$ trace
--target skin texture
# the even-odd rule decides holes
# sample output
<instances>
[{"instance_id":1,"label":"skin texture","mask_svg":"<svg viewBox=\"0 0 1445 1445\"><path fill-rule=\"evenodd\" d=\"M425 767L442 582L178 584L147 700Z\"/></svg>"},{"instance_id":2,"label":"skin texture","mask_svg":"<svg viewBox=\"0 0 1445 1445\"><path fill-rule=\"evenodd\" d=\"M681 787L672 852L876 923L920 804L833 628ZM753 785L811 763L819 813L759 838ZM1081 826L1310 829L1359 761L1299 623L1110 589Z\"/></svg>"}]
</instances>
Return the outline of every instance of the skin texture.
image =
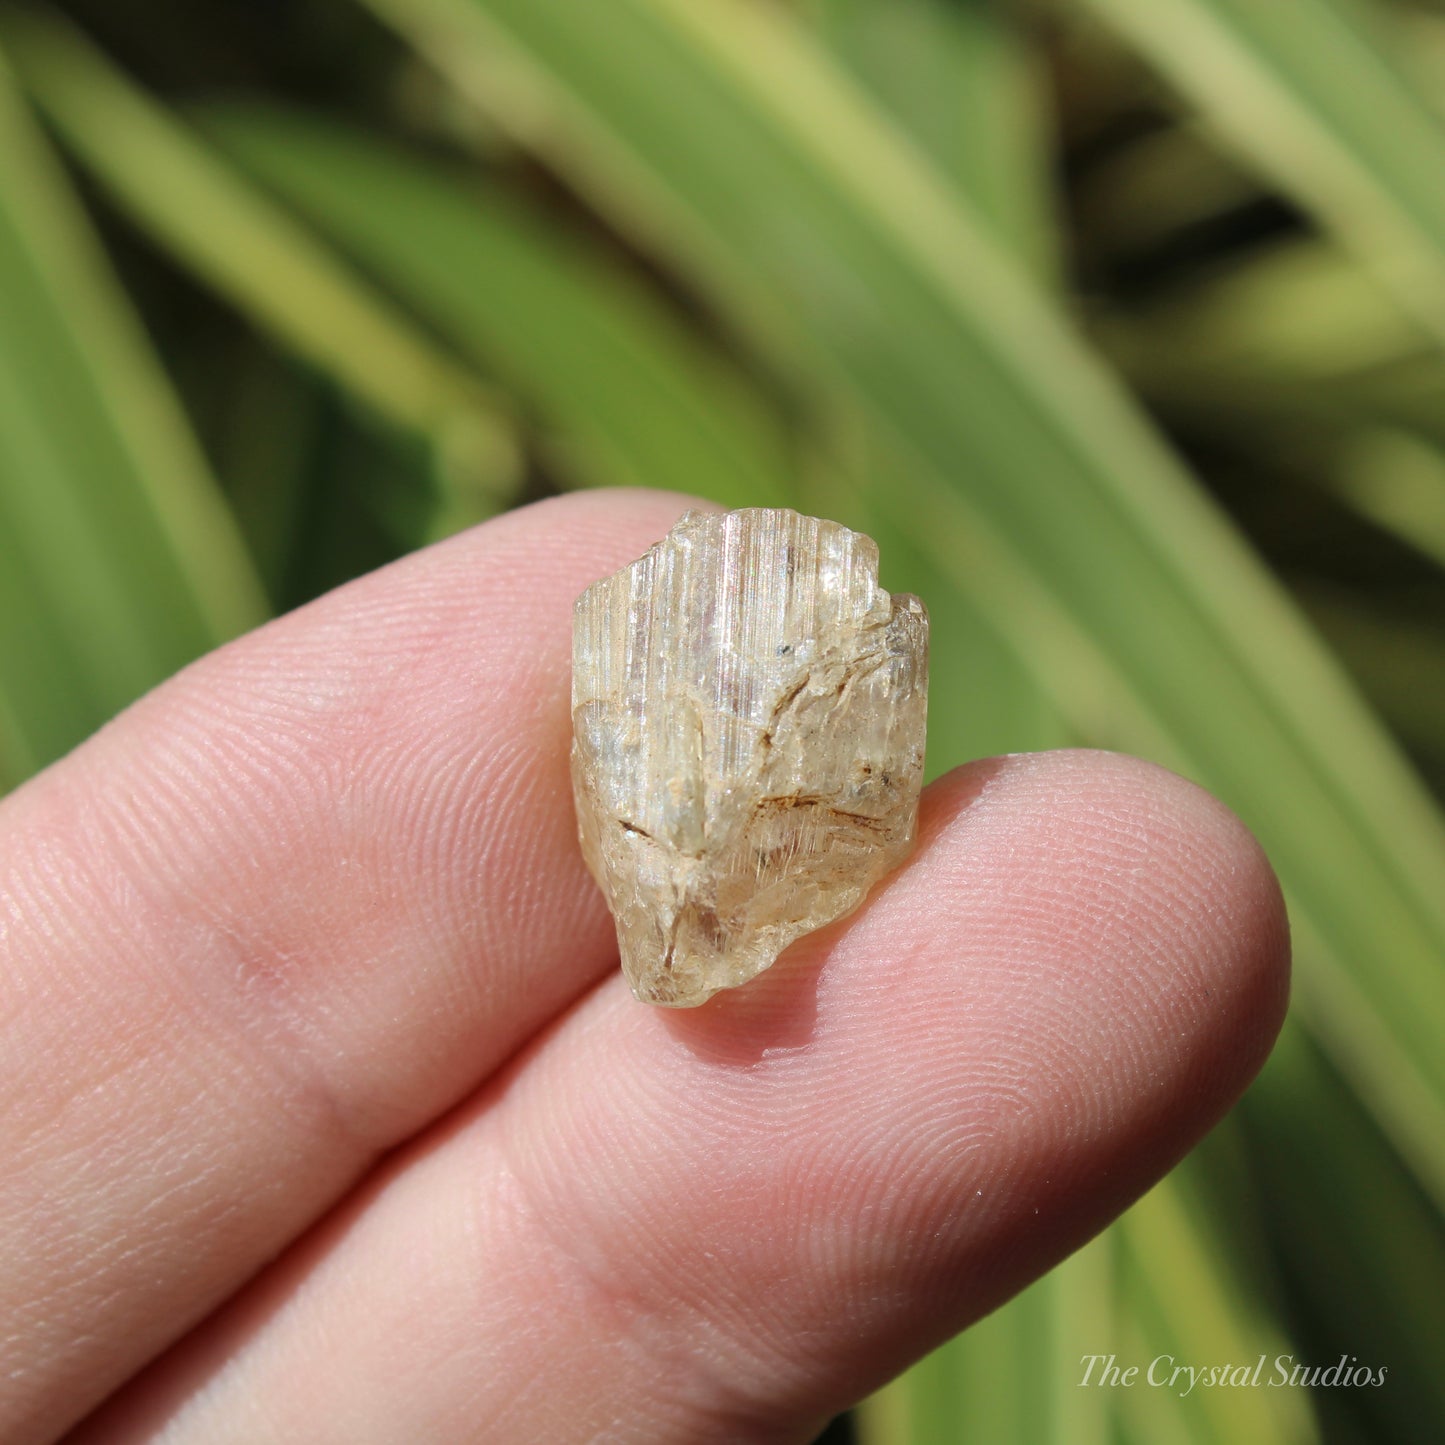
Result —
<instances>
[{"instance_id":1,"label":"skin texture","mask_svg":"<svg viewBox=\"0 0 1445 1445\"><path fill-rule=\"evenodd\" d=\"M203 659L0 805L0 1439L117 1442L797 1441L928 1348L998 1304L1095 1232L1173 1164L1229 1106L1265 1059L1287 1004L1288 938L1279 890L1258 845L1233 815L1185 780L1122 756L1076 752L986 760L952 772L925 792L919 851L850 918L804 940L748 988L681 1015L636 1005L616 972L616 937L577 848L566 767L571 600L666 533L687 499L614 492L571 497L516 512L354 584Z\"/></svg>"}]
</instances>

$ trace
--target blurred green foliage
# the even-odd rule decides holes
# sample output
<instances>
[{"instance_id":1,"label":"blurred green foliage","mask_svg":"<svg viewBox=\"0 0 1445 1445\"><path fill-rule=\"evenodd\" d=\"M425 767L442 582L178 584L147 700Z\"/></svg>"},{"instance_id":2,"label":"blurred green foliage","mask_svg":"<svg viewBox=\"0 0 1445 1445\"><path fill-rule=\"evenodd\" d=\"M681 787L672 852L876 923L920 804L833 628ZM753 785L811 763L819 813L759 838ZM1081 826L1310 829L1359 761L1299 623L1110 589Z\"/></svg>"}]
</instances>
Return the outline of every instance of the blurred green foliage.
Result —
<instances>
[{"instance_id":1,"label":"blurred green foliage","mask_svg":"<svg viewBox=\"0 0 1445 1445\"><path fill-rule=\"evenodd\" d=\"M1285 879L1298 939L1296 1009L1274 1060L1228 1123L1117 1226L1022 1296L859 1409L867 1442L1370 1441L1445 1438L1445 829L1445 15L1435 5L1344 0L621 0L202 0L74 0L60 9L0 8L0 786L14 785L188 659L265 616L497 509L568 487L623 483L691 489L733 505L794 503L873 532L889 583L922 593L935 616L931 772L983 753L1082 742L1142 752L1201 779L1255 827ZM1110 1390L1079 1388L1084 1355L1212 1365L1275 1357L1389 1367L1380 1389Z\"/></svg>"}]
</instances>

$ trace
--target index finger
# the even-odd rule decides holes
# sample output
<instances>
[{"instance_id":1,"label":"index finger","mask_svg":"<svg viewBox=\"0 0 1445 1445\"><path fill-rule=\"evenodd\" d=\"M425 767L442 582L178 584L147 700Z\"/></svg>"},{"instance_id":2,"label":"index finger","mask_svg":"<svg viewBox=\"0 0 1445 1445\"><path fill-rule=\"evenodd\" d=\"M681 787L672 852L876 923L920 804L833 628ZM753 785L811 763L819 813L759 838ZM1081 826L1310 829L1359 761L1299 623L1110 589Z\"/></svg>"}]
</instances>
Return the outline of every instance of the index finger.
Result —
<instances>
[{"instance_id":1,"label":"index finger","mask_svg":"<svg viewBox=\"0 0 1445 1445\"><path fill-rule=\"evenodd\" d=\"M0 806L0 1159L0 1234L8 1264L0 1274L0 1438L50 1439L236 1288L341 1194L373 1158L448 1108L616 959L611 925L580 860L567 776L569 615L582 587L642 553L690 503L655 493L571 496L518 511L341 590L191 667Z\"/></svg>"}]
</instances>

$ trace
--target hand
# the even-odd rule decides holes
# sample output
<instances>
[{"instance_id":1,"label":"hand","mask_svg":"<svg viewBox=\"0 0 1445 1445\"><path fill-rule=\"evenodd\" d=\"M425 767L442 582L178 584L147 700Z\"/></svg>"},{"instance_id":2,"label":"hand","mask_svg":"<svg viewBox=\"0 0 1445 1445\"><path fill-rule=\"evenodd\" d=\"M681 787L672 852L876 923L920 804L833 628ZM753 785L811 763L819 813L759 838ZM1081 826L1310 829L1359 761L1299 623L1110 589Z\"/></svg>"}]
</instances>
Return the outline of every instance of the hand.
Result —
<instances>
[{"instance_id":1,"label":"hand","mask_svg":"<svg viewBox=\"0 0 1445 1445\"><path fill-rule=\"evenodd\" d=\"M520 510L341 590L203 659L0 806L0 1439L48 1442L89 1413L73 1438L87 1442L339 1442L794 1441L1011 1294L1089 1237L1172 1165L1230 1105L1264 1059L1286 1006L1288 943L1280 893L1261 851L1235 817L1188 782L1125 756L1078 752L986 760L955 771L926 790L917 854L852 917L806 939L757 982L683 1014L636 1004L618 975L612 925L579 857L567 774L570 607L581 587L639 555L682 510L679 498L627 493L577 496Z\"/></svg>"}]
</instances>

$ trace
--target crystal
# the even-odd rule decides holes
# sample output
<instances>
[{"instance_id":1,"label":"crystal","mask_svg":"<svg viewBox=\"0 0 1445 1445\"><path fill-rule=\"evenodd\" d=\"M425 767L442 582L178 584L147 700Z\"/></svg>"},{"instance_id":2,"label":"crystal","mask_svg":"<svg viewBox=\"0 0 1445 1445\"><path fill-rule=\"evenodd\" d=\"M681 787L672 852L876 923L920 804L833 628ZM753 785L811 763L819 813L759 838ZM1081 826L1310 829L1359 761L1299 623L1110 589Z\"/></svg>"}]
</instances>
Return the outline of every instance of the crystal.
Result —
<instances>
[{"instance_id":1,"label":"crystal","mask_svg":"<svg viewBox=\"0 0 1445 1445\"><path fill-rule=\"evenodd\" d=\"M724 513L689 512L644 557L584 591L574 610L572 777L583 853L615 916L623 971L638 999L667 1006L693 1006L762 972L792 941L852 911L875 882L901 862L913 845L924 758L928 621L919 599L879 588L877 544L839 524L780 509L746 509Z\"/></svg>"}]
</instances>

